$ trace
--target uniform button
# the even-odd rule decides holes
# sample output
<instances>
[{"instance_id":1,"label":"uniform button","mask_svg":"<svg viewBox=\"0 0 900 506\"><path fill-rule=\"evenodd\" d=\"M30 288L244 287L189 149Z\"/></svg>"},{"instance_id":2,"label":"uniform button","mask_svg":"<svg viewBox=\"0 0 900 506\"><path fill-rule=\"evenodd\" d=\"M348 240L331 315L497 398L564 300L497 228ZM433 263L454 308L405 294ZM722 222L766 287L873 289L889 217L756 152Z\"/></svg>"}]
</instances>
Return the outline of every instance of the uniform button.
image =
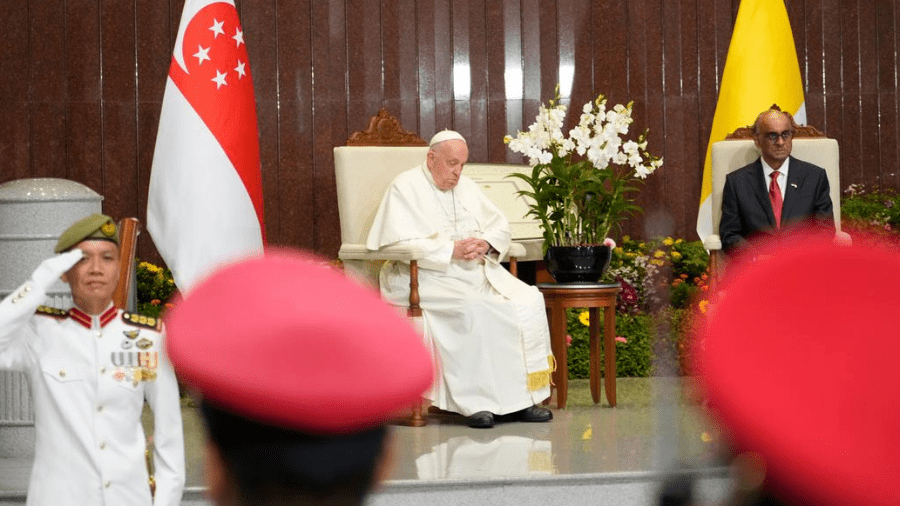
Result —
<instances>
[{"instance_id":1,"label":"uniform button","mask_svg":"<svg viewBox=\"0 0 900 506\"><path fill-rule=\"evenodd\" d=\"M99 405L97 408L98 413L103 411L103 405Z\"/></svg>"},{"instance_id":2,"label":"uniform button","mask_svg":"<svg viewBox=\"0 0 900 506\"><path fill-rule=\"evenodd\" d=\"M102 332L98 332L97 336L98 338L102 338Z\"/></svg>"},{"instance_id":3,"label":"uniform button","mask_svg":"<svg viewBox=\"0 0 900 506\"><path fill-rule=\"evenodd\" d=\"M61 377L65 377L66 376L66 372L65 369L61 369L59 372L59 376Z\"/></svg>"},{"instance_id":4,"label":"uniform button","mask_svg":"<svg viewBox=\"0 0 900 506\"><path fill-rule=\"evenodd\" d=\"M110 487L111 483L108 479L104 484L105 487L108 488Z\"/></svg>"},{"instance_id":5,"label":"uniform button","mask_svg":"<svg viewBox=\"0 0 900 506\"><path fill-rule=\"evenodd\" d=\"M101 450L105 449L106 445L106 443L105 442L101 442L99 446Z\"/></svg>"},{"instance_id":6,"label":"uniform button","mask_svg":"<svg viewBox=\"0 0 900 506\"><path fill-rule=\"evenodd\" d=\"M100 369L100 373L103 374L105 373L105 367L101 366Z\"/></svg>"}]
</instances>

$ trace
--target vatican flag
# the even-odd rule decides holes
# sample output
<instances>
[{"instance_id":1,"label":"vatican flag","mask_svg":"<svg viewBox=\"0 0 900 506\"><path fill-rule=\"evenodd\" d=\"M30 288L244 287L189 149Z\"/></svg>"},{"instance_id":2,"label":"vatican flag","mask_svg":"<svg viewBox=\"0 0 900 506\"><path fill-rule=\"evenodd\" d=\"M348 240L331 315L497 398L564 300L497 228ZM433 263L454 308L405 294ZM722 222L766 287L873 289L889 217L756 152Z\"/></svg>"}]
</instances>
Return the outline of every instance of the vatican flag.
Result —
<instances>
[{"instance_id":1,"label":"vatican flag","mask_svg":"<svg viewBox=\"0 0 900 506\"><path fill-rule=\"evenodd\" d=\"M793 113L797 123L806 124L806 115L803 88L797 55L790 25L785 6L782 0L741 0L724 70L705 160L699 210L697 222L697 231L702 241L719 231L712 230L711 197L712 190L711 149L713 143L723 139L737 128L752 124L759 113L776 103L782 110Z\"/></svg>"}]
</instances>

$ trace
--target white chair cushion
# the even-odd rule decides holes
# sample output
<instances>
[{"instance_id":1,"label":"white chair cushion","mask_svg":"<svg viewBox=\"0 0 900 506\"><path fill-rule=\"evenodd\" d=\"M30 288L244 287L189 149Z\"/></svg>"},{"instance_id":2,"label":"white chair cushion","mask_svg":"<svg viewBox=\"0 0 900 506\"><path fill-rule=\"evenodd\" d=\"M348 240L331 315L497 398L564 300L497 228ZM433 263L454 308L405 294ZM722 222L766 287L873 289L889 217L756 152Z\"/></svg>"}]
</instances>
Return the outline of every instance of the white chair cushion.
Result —
<instances>
[{"instance_id":1,"label":"white chair cushion","mask_svg":"<svg viewBox=\"0 0 900 506\"><path fill-rule=\"evenodd\" d=\"M336 186L341 232L341 240L343 244L365 244L367 236L383 195L395 176L424 162L428 147L362 146L342 146L334 148Z\"/></svg>"}]
</instances>

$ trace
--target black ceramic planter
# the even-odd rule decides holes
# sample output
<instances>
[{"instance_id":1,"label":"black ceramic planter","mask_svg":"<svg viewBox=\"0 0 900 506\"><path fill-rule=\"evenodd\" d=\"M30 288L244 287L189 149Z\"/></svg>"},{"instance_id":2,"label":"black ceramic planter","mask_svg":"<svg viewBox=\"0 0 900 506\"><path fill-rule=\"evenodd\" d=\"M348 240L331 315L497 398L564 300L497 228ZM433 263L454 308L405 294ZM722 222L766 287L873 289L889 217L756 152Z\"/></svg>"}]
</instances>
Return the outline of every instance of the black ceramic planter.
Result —
<instances>
[{"instance_id":1,"label":"black ceramic planter","mask_svg":"<svg viewBox=\"0 0 900 506\"><path fill-rule=\"evenodd\" d=\"M550 246L545 257L548 271L558 283L596 283L600 279L610 263L611 251L608 246L599 245L599 246Z\"/></svg>"}]
</instances>

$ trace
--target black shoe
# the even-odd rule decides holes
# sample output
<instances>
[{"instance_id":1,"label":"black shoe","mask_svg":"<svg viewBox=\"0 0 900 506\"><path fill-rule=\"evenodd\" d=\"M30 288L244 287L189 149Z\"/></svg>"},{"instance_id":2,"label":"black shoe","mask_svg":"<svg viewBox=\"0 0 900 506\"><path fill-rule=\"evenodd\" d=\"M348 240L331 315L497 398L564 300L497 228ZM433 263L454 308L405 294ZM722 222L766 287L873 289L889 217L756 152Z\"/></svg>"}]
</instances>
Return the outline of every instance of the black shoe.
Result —
<instances>
[{"instance_id":1,"label":"black shoe","mask_svg":"<svg viewBox=\"0 0 900 506\"><path fill-rule=\"evenodd\" d=\"M487 411L481 411L467 417L467 426L474 428L492 428L495 424L494 415Z\"/></svg>"},{"instance_id":2,"label":"black shoe","mask_svg":"<svg viewBox=\"0 0 900 506\"><path fill-rule=\"evenodd\" d=\"M547 409L534 405L530 407L515 413L515 419L522 422L546 422L552 420L553 416L552 412Z\"/></svg>"}]
</instances>

